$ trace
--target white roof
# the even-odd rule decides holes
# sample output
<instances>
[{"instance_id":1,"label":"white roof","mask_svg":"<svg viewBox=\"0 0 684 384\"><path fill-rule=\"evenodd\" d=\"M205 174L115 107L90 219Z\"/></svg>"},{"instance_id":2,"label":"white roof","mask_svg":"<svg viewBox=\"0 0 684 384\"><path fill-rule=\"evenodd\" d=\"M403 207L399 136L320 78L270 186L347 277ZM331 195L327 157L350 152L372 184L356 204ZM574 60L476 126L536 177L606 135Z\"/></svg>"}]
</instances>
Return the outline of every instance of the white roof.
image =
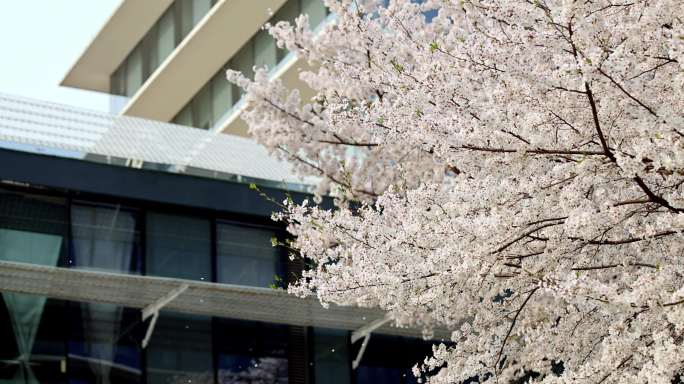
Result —
<instances>
[{"instance_id":1,"label":"white roof","mask_svg":"<svg viewBox=\"0 0 684 384\"><path fill-rule=\"evenodd\" d=\"M303 181L291 173L289 165L271 158L266 149L250 139L173 124L127 116L120 116L53 103L0 94L0 147L37 153L138 167L151 167L178 173L196 174L263 184L286 184L288 188L302 189Z\"/></svg>"}]
</instances>

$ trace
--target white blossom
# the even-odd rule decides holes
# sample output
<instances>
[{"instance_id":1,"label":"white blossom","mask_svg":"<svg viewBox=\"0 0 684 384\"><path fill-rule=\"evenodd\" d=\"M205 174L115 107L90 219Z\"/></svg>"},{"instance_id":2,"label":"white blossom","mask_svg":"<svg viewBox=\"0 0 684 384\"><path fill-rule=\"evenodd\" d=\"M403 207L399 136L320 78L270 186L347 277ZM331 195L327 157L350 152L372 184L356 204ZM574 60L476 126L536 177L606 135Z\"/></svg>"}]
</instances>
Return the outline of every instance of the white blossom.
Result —
<instances>
[{"instance_id":1,"label":"white blossom","mask_svg":"<svg viewBox=\"0 0 684 384\"><path fill-rule=\"evenodd\" d=\"M509 382L537 372L535 380L550 383L669 383L684 370L684 41L684 3L680 0L427 0L419 4L408 0L382 1L327 0L337 19L315 37L304 16L294 25L279 22L268 30L278 41L314 67L300 76L317 96L307 101L259 68L253 82L229 71L229 79L246 89L247 110L243 114L253 136L275 156L293 163L299 175L320 177L317 194L335 196L335 210L285 201L285 211L274 215L297 237L293 245L312 267L290 291L300 295L315 295L324 303L381 307L390 312L397 325L440 326L453 330L453 343L437 347L414 371L435 383L454 383L478 376L481 382ZM437 16L428 23L423 12L437 10ZM563 367L562 375L552 369L552 363Z\"/></svg>"}]
</instances>

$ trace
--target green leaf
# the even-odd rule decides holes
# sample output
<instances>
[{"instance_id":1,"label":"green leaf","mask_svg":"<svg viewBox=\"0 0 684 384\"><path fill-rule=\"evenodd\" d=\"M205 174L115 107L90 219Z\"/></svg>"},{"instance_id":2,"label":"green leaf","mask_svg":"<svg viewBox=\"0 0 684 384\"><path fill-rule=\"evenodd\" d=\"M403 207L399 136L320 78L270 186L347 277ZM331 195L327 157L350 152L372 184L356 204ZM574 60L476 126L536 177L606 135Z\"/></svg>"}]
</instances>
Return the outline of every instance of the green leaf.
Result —
<instances>
[{"instance_id":1,"label":"green leaf","mask_svg":"<svg viewBox=\"0 0 684 384\"><path fill-rule=\"evenodd\" d=\"M439 46L436 42L432 42L430 45L430 52L433 53L438 50L439 50Z\"/></svg>"},{"instance_id":2,"label":"green leaf","mask_svg":"<svg viewBox=\"0 0 684 384\"><path fill-rule=\"evenodd\" d=\"M400 64L393 60L391 60L391 63L396 71L400 73L402 73L404 71L404 67Z\"/></svg>"}]
</instances>

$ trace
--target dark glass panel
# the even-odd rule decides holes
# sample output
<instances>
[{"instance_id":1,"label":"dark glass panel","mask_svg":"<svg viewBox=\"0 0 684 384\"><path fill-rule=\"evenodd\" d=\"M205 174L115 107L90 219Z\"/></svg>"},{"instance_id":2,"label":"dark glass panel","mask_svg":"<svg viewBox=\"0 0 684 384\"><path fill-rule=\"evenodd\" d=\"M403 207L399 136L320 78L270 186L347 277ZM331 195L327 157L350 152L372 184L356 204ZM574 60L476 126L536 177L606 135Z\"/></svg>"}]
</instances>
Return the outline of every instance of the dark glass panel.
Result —
<instances>
[{"instance_id":1,"label":"dark glass panel","mask_svg":"<svg viewBox=\"0 0 684 384\"><path fill-rule=\"evenodd\" d=\"M192 107L191 109L192 104L190 103L179 112L174 119L174 123L181 125L188 126L193 126L192 113Z\"/></svg>"},{"instance_id":2,"label":"dark glass panel","mask_svg":"<svg viewBox=\"0 0 684 384\"><path fill-rule=\"evenodd\" d=\"M177 15L176 20L178 20L181 39L180 37L181 42L186 35L191 31L194 25L193 22L193 17L192 13L193 9L193 0L176 0L177 11Z\"/></svg>"},{"instance_id":3,"label":"dark glass panel","mask_svg":"<svg viewBox=\"0 0 684 384\"><path fill-rule=\"evenodd\" d=\"M72 246L73 266L77 268L101 270L112 272L140 274L140 236L137 223L138 219L138 212L119 206L108 206L83 203L72 204L71 216L72 224Z\"/></svg>"},{"instance_id":4,"label":"dark glass panel","mask_svg":"<svg viewBox=\"0 0 684 384\"><path fill-rule=\"evenodd\" d=\"M277 48L275 40L266 30L261 30L253 37L254 43L254 65L259 68L264 66L271 70L276 66L278 60L277 55L278 48Z\"/></svg>"},{"instance_id":5,"label":"dark glass panel","mask_svg":"<svg viewBox=\"0 0 684 384\"><path fill-rule=\"evenodd\" d=\"M146 274L150 275L182 278L194 280L211 281L211 230L209 220L192 217L157 213L148 213L146 223Z\"/></svg>"},{"instance_id":6,"label":"dark glass panel","mask_svg":"<svg viewBox=\"0 0 684 384\"><path fill-rule=\"evenodd\" d=\"M71 327L71 332L68 344L69 360L69 375L71 383L140 383L142 378L141 353L139 346L140 335L134 332L140 318L140 310L130 309L108 304L90 303L70 303L69 320Z\"/></svg>"},{"instance_id":7,"label":"dark glass panel","mask_svg":"<svg viewBox=\"0 0 684 384\"><path fill-rule=\"evenodd\" d=\"M239 71L246 77L253 79L254 54L253 49L253 40L248 40L233 57L228 65L233 69Z\"/></svg>"},{"instance_id":8,"label":"dark glass panel","mask_svg":"<svg viewBox=\"0 0 684 384\"><path fill-rule=\"evenodd\" d=\"M218 383L242 383L283 384L288 383L288 326L281 325L224 319L217 319L215 332L216 347L218 355Z\"/></svg>"},{"instance_id":9,"label":"dark glass panel","mask_svg":"<svg viewBox=\"0 0 684 384\"><path fill-rule=\"evenodd\" d=\"M212 104L211 83L209 82L203 87L193 100L193 108L194 112L193 121L194 122L193 126L202 129L209 129L212 125Z\"/></svg>"},{"instance_id":10,"label":"dark glass panel","mask_svg":"<svg viewBox=\"0 0 684 384\"><path fill-rule=\"evenodd\" d=\"M204 17L208 13L212 6L212 0L192 0L192 12L193 26L199 23Z\"/></svg>"},{"instance_id":11,"label":"dark glass panel","mask_svg":"<svg viewBox=\"0 0 684 384\"><path fill-rule=\"evenodd\" d=\"M319 384L323 383L330 384L347 384L351 382L351 377L350 372L351 368L350 353L348 346L349 340L349 331L318 328L314 328L313 335L313 353L314 373L315 383Z\"/></svg>"},{"instance_id":12,"label":"dark glass panel","mask_svg":"<svg viewBox=\"0 0 684 384\"><path fill-rule=\"evenodd\" d=\"M283 267L279 248L272 246L271 239L277 235L273 230L257 227L226 223L217 223L217 274L218 282L233 284L265 287L269 287L277 280L283 280Z\"/></svg>"},{"instance_id":13,"label":"dark glass panel","mask_svg":"<svg viewBox=\"0 0 684 384\"><path fill-rule=\"evenodd\" d=\"M0 332L3 337L0 347L0 382L15 383L65 383L67 364L64 337L69 325L64 321L63 312L64 302L48 299L42 296L15 294L5 292L0 299L0 317L0 324L3 328Z\"/></svg>"},{"instance_id":14,"label":"dark glass panel","mask_svg":"<svg viewBox=\"0 0 684 384\"><path fill-rule=\"evenodd\" d=\"M312 29L316 28L327 16L327 9L324 4L322 0L301 0L301 13L309 15L309 24Z\"/></svg>"},{"instance_id":15,"label":"dark glass panel","mask_svg":"<svg viewBox=\"0 0 684 384\"><path fill-rule=\"evenodd\" d=\"M211 79L212 97L212 119L215 125L227 111L231 108L235 101L233 95L233 88L231 83L226 78L224 69L222 69Z\"/></svg>"},{"instance_id":16,"label":"dark glass panel","mask_svg":"<svg viewBox=\"0 0 684 384\"><path fill-rule=\"evenodd\" d=\"M125 89L125 81L124 83L125 76L123 72L125 71L125 65L121 65L111 76L110 81L110 92L115 95L122 95L122 96L126 94Z\"/></svg>"},{"instance_id":17,"label":"dark glass panel","mask_svg":"<svg viewBox=\"0 0 684 384\"><path fill-rule=\"evenodd\" d=\"M0 189L0 260L54 266L58 265L61 255L66 254L65 238L68 230L66 201L61 198L20 193Z\"/></svg>"},{"instance_id":18,"label":"dark glass panel","mask_svg":"<svg viewBox=\"0 0 684 384\"><path fill-rule=\"evenodd\" d=\"M162 312L157 322L154 333L147 348L147 384L192 383L212 383L214 375L212 349L211 321L209 317Z\"/></svg>"},{"instance_id":19,"label":"dark glass panel","mask_svg":"<svg viewBox=\"0 0 684 384\"><path fill-rule=\"evenodd\" d=\"M359 366L356 370L356 384L410 384L418 383L412 372L412 367L416 364L423 361L425 357L431 354L433 343L422 339L376 334L372 334ZM361 340L355 344L352 353L353 357L359 351Z\"/></svg>"},{"instance_id":20,"label":"dark glass panel","mask_svg":"<svg viewBox=\"0 0 684 384\"><path fill-rule=\"evenodd\" d=\"M152 71L152 72L174 51L176 44L176 27L174 22L175 14L175 8L172 6L164 13L157 23L158 28L157 32L156 55L158 60Z\"/></svg>"},{"instance_id":21,"label":"dark glass panel","mask_svg":"<svg viewBox=\"0 0 684 384\"><path fill-rule=\"evenodd\" d=\"M129 55L126 61L125 82L126 96L132 96L139 89L143 82L144 69L143 64L143 54L142 45L139 43Z\"/></svg>"}]
</instances>

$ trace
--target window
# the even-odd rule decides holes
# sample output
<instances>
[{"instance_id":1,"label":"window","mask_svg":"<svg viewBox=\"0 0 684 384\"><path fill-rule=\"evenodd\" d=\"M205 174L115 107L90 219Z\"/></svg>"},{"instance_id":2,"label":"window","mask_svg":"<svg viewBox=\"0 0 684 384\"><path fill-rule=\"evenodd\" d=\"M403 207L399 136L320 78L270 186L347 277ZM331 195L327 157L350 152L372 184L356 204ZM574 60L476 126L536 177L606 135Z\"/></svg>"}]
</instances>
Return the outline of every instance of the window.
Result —
<instances>
[{"instance_id":1,"label":"window","mask_svg":"<svg viewBox=\"0 0 684 384\"><path fill-rule=\"evenodd\" d=\"M223 66L209 81L206 86L195 95L173 120L177 123L202 128L211 128L220 121L224 114L230 110L239 100L242 93L241 89L227 82L225 78L225 69ZM254 75L253 67L266 67L270 70L274 69L287 55L287 51L278 48L274 40L266 30L260 30L241 47L228 62L225 67L242 72L245 76L253 79ZM284 20L292 23L301 12L309 15L311 28L317 27L327 16L328 10L321 0L287 0L268 22L273 23ZM204 90L211 87L211 108L206 108L206 99L207 94ZM194 117L192 123L188 124L186 108L192 109ZM211 113L209 118L204 117L206 113Z\"/></svg>"},{"instance_id":2,"label":"window","mask_svg":"<svg viewBox=\"0 0 684 384\"><path fill-rule=\"evenodd\" d=\"M125 86L125 65L121 65L112 75L110 81L110 92L115 95L126 95Z\"/></svg>"},{"instance_id":3,"label":"window","mask_svg":"<svg viewBox=\"0 0 684 384\"><path fill-rule=\"evenodd\" d=\"M349 331L318 328L314 328L313 333L313 358L315 383L346 384L351 382L351 377L350 373L351 369L350 352L348 347L349 339Z\"/></svg>"},{"instance_id":4,"label":"window","mask_svg":"<svg viewBox=\"0 0 684 384\"><path fill-rule=\"evenodd\" d=\"M150 275L180 278L194 280L211 281L211 229L209 220L187 216L172 215L152 212L147 214L146 223L147 232L146 243L146 274Z\"/></svg>"},{"instance_id":5,"label":"window","mask_svg":"<svg viewBox=\"0 0 684 384\"><path fill-rule=\"evenodd\" d=\"M177 0L176 5L179 12L178 18L180 33L181 36L187 36L192 29L193 25L193 18L192 13L194 0Z\"/></svg>"},{"instance_id":6,"label":"window","mask_svg":"<svg viewBox=\"0 0 684 384\"><path fill-rule=\"evenodd\" d=\"M206 14L208 13L212 6L212 0L192 0L192 16L193 26L199 23Z\"/></svg>"},{"instance_id":7,"label":"window","mask_svg":"<svg viewBox=\"0 0 684 384\"><path fill-rule=\"evenodd\" d=\"M418 384L417 378L412 374L412 367L426 356L430 354L433 343L420 339L378 334L372 334L359 366L355 371L357 384ZM357 353L362 342L357 342L352 350L352 354Z\"/></svg>"},{"instance_id":8,"label":"window","mask_svg":"<svg viewBox=\"0 0 684 384\"><path fill-rule=\"evenodd\" d=\"M64 346L61 335L66 327L61 316L61 302L42 296L0 292L0 369L0 382L18 383L31 382L55 382L51 380L63 380L63 365L66 364ZM68 232L68 213L66 200L58 197L21 193L0 189L0 260L4 261L28 263L49 266L63 265L66 261L66 240Z\"/></svg>"},{"instance_id":9,"label":"window","mask_svg":"<svg viewBox=\"0 0 684 384\"><path fill-rule=\"evenodd\" d=\"M162 312L159 318L147 349L147 384L185 383L213 383L214 373L212 353L212 332L211 321L210 317L167 312Z\"/></svg>"},{"instance_id":10,"label":"window","mask_svg":"<svg viewBox=\"0 0 684 384\"><path fill-rule=\"evenodd\" d=\"M156 50L156 60L153 64L150 72L152 72L174 51L176 44L176 27L174 23L175 13L175 7L170 7L158 21L157 30L157 39L155 48Z\"/></svg>"},{"instance_id":11,"label":"window","mask_svg":"<svg viewBox=\"0 0 684 384\"><path fill-rule=\"evenodd\" d=\"M229 68L242 72L246 77L253 78L254 55L253 48L254 42L253 40L249 40L242 46L238 52L234 55L229 64Z\"/></svg>"},{"instance_id":12,"label":"window","mask_svg":"<svg viewBox=\"0 0 684 384\"><path fill-rule=\"evenodd\" d=\"M301 0L301 13L309 15L309 23L312 28L314 28L322 22L326 18L327 14L327 9L321 0Z\"/></svg>"},{"instance_id":13,"label":"window","mask_svg":"<svg viewBox=\"0 0 684 384\"><path fill-rule=\"evenodd\" d=\"M107 206L84 203L74 203L71 208L72 246L72 266L77 268L101 270L120 273L130 273L139 274L141 269L140 250L140 236L137 226L138 217L136 211L116 206Z\"/></svg>"},{"instance_id":14,"label":"window","mask_svg":"<svg viewBox=\"0 0 684 384\"><path fill-rule=\"evenodd\" d=\"M282 384L288 383L288 327L283 325L224 319L217 319L217 326L215 330L219 383L249 383Z\"/></svg>"},{"instance_id":15,"label":"window","mask_svg":"<svg viewBox=\"0 0 684 384\"><path fill-rule=\"evenodd\" d=\"M174 119L174 123L181 125L190 126L194 126L192 118L192 111L191 104L189 104L184 108L179 113Z\"/></svg>"},{"instance_id":16,"label":"window","mask_svg":"<svg viewBox=\"0 0 684 384\"><path fill-rule=\"evenodd\" d=\"M0 260L16 262L22 262L50 266L57 266L66 255L66 238L68 230L68 222L66 201L61 198L37 195L17 193L0 189Z\"/></svg>"},{"instance_id":17,"label":"window","mask_svg":"<svg viewBox=\"0 0 684 384\"><path fill-rule=\"evenodd\" d=\"M272 70L277 65L277 53L278 49L274 39L266 30L261 30L254 36L254 66L259 67L267 67Z\"/></svg>"},{"instance_id":18,"label":"window","mask_svg":"<svg viewBox=\"0 0 684 384\"><path fill-rule=\"evenodd\" d=\"M0 296L0 350L0 383L60 383L65 382L66 365L66 356L65 345L63 336L68 327L64 314L64 302L47 298L42 296L18 294L3 292Z\"/></svg>"},{"instance_id":19,"label":"window","mask_svg":"<svg viewBox=\"0 0 684 384\"><path fill-rule=\"evenodd\" d=\"M193 28L210 10L217 0L175 0L150 29L114 72L110 75L110 92L115 95L133 96L142 85L173 51L178 44L188 35Z\"/></svg>"},{"instance_id":20,"label":"window","mask_svg":"<svg viewBox=\"0 0 684 384\"><path fill-rule=\"evenodd\" d=\"M211 83L207 83L199 92L193 101L193 110L194 114L193 118L194 126L203 129L209 129L212 125L212 104Z\"/></svg>"},{"instance_id":21,"label":"window","mask_svg":"<svg viewBox=\"0 0 684 384\"><path fill-rule=\"evenodd\" d=\"M70 331L68 341L68 374L72 382L91 383L140 383L142 378L142 357L138 332L130 332L139 322L140 314L139 310L120 307L115 305L98 303L69 303L67 312L69 317Z\"/></svg>"},{"instance_id":22,"label":"window","mask_svg":"<svg viewBox=\"0 0 684 384\"><path fill-rule=\"evenodd\" d=\"M217 282L241 285L269 287L278 279L282 279L283 265L279 248L271 246L271 238L276 235L274 231L269 229L224 223L217 223Z\"/></svg>"},{"instance_id":23,"label":"window","mask_svg":"<svg viewBox=\"0 0 684 384\"><path fill-rule=\"evenodd\" d=\"M225 72L221 69L214 77L211 81L212 93L212 119L214 123L218 122L223 115L233 104L235 99L234 96L234 89L232 84L228 82L225 76Z\"/></svg>"},{"instance_id":24,"label":"window","mask_svg":"<svg viewBox=\"0 0 684 384\"><path fill-rule=\"evenodd\" d=\"M142 46L139 44L131 53L128 58L126 63L125 78L125 84L126 96L131 96L141 87L143 80L143 67Z\"/></svg>"}]
</instances>

